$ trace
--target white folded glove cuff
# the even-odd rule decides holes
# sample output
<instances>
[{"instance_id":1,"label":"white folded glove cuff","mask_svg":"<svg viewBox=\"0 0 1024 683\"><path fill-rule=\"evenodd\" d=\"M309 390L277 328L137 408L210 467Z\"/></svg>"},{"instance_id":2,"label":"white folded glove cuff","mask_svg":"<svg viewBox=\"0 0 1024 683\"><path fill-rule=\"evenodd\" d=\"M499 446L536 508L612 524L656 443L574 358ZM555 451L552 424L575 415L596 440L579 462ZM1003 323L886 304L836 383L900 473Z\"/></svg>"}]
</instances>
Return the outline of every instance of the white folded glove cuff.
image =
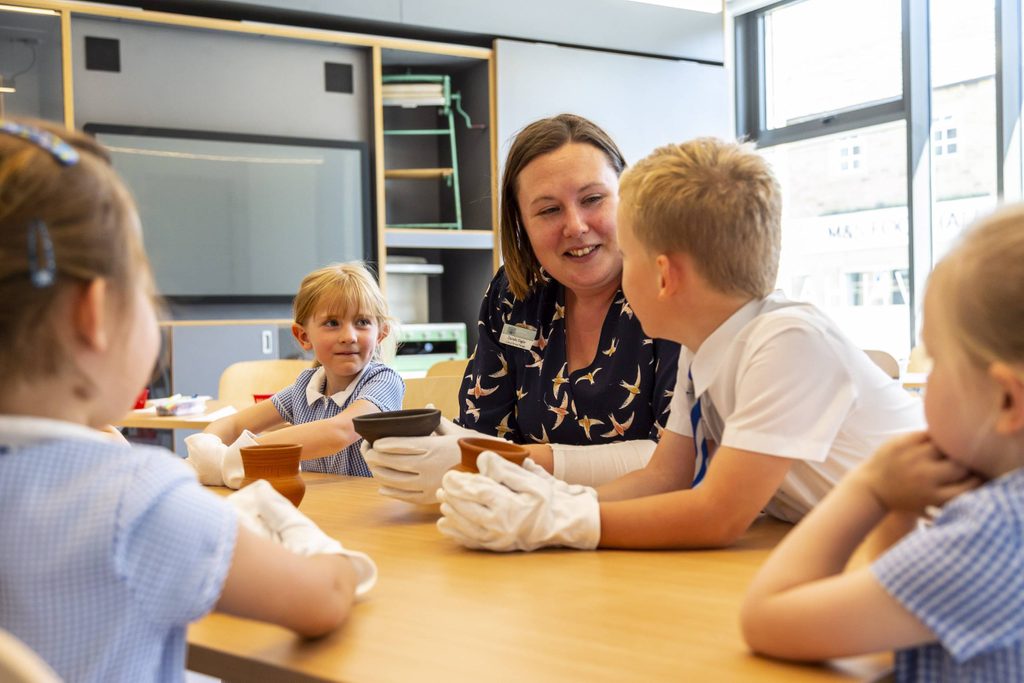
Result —
<instances>
[{"instance_id":1,"label":"white folded glove cuff","mask_svg":"<svg viewBox=\"0 0 1024 683\"><path fill-rule=\"evenodd\" d=\"M555 477L569 483L590 486L598 486L646 466L653 454L657 444L650 440L630 440L611 443L579 446L558 444L550 444L553 455L553 473Z\"/></svg>"}]
</instances>

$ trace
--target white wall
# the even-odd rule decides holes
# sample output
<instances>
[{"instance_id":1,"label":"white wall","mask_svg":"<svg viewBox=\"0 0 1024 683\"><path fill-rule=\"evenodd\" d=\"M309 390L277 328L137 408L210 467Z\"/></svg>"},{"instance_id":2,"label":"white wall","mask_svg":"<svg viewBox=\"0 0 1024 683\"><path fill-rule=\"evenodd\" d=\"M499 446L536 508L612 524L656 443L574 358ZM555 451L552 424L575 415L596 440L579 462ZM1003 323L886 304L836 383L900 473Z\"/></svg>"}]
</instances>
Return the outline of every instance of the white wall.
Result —
<instances>
[{"instance_id":1,"label":"white wall","mask_svg":"<svg viewBox=\"0 0 1024 683\"><path fill-rule=\"evenodd\" d=\"M418 0L230 0L219 4L320 14L326 16L397 24L405 26L510 38L555 42L564 44L718 62L723 62L722 15L620 0Z\"/></svg>"},{"instance_id":2,"label":"white wall","mask_svg":"<svg viewBox=\"0 0 1024 683\"><path fill-rule=\"evenodd\" d=\"M728 80L724 67L677 60L652 58L499 39L496 44L499 162L503 165L511 137L525 125L539 118L566 112L582 115L604 128L618 144L629 163L636 161L658 146L703 135L734 137L729 107Z\"/></svg>"}]
</instances>

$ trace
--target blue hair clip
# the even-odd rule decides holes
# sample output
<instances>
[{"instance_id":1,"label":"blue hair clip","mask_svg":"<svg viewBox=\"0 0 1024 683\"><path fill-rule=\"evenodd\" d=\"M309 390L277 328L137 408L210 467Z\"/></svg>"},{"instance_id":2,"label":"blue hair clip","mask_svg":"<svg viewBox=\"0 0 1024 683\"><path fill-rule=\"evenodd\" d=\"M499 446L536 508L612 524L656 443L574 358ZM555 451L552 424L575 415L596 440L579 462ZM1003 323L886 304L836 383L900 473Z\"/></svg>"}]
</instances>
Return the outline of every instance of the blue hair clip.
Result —
<instances>
[{"instance_id":1,"label":"blue hair clip","mask_svg":"<svg viewBox=\"0 0 1024 683\"><path fill-rule=\"evenodd\" d=\"M64 140L44 130L10 121L0 121L0 132L8 134L25 140L37 146L50 154L61 166L74 166L80 159L78 151Z\"/></svg>"},{"instance_id":2,"label":"blue hair clip","mask_svg":"<svg viewBox=\"0 0 1024 683\"><path fill-rule=\"evenodd\" d=\"M46 225L42 220L34 220L29 224L28 235L28 260L31 282L34 287L40 289L47 288L54 283L56 276L56 265L53 244ZM40 244L44 261L41 265L39 258Z\"/></svg>"}]
</instances>

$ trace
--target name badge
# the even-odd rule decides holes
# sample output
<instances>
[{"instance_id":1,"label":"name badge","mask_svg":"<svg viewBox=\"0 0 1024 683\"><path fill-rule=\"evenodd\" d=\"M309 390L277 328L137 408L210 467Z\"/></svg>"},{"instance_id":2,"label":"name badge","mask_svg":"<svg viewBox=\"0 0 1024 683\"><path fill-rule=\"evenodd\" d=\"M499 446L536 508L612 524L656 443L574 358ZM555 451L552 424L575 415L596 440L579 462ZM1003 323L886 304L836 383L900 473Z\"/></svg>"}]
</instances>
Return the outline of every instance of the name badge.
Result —
<instances>
[{"instance_id":1,"label":"name badge","mask_svg":"<svg viewBox=\"0 0 1024 683\"><path fill-rule=\"evenodd\" d=\"M536 338L537 332L527 328L521 327L506 323L503 327L499 340L503 344L526 350L531 348Z\"/></svg>"}]
</instances>

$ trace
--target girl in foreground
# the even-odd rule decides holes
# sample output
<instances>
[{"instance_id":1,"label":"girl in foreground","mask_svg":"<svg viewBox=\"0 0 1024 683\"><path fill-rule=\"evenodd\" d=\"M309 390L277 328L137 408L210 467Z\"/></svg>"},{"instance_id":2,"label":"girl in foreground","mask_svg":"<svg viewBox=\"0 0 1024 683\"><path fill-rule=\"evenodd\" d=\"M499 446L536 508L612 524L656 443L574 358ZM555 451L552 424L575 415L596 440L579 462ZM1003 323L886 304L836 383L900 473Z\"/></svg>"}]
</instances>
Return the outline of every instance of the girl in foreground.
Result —
<instances>
[{"instance_id":1,"label":"girl in foreground","mask_svg":"<svg viewBox=\"0 0 1024 683\"><path fill-rule=\"evenodd\" d=\"M893 440L847 477L780 543L753 581L741 612L746 642L758 653L789 659L815 660L896 649L896 678L900 681L1024 681L1024 407L1024 206L1017 205L983 221L933 270L925 300L923 340L935 361L924 398L929 431ZM848 560L860 542L889 512L915 519L928 506L943 506L936 519L913 530L868 567L843 573Z\"/></svg>"},{"instance_id":2,"label":"girl in foreground","mask_svg":"<svg viewBox=\"0 0 1024 683\"><path fill-rule=\"evenodd\" d=\"M0 625L36 651L63 679L79 681L149 680L176 681L184 678L186 626L214 609L282 625L309 636L325 633L346 620L356 591L370 588L377 572L367 556L344 550L262 481L227 500L201 488L190 468L167 450L114 443L96 430L126 414L152 371L159 347L152 297L152 282L134 203L111 167L106 152L90 138L43 122L0 121L0 338L0 373L4 378L0 408Z\"/></svg>"}]
</instances>

